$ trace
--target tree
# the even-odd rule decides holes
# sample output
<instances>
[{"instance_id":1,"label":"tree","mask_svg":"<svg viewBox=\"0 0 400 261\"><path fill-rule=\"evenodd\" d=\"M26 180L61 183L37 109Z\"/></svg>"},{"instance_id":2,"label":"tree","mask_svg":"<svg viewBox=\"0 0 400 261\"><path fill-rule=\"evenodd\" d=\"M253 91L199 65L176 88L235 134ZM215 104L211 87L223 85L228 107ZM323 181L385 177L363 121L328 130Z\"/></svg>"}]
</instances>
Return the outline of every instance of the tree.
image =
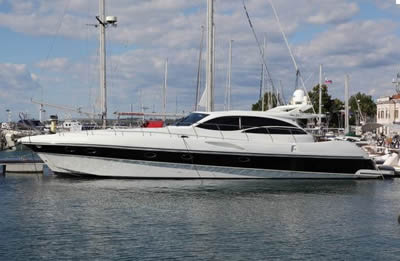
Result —
<instances>
[{"instance_id":1,"label":"tree","mask_svg":"<svg viewBox=\"0 0 400 261\"><path fill-rule=\"evenodd\" d=\"M329 110L332 102L331 97L328 93L328 89L326 85L322 85L322 112L323 114L330 111ZM316 113L319 113L319 84L315 86L314 86L312 90L308 94L310 98L312 104Z\"/></svg>"},{"instance_id":2,"label":"tree","mask_svg":"<svg viewBox=\"0 0 400 261\"><path fill-rule=\"evenodd\" d=\"M342 128L344 127L343 116L342 111L343 113L344 104L342 101L336 98L337 99L332 100L331 103L329 110L329 114L327 115L329 127L336 128Z\"/></svg>"},{"instance_id":3,"label":"tree","mask_svg":"<svg viewBox=\"0 0 400 261\"><path fill-rule=\"evenodd\" d=\"M264 110L268 110L268 101L270 96L272 99L272 107L276 107L277 105L277 101L276 96L273 92L271 95L271 92L268 92L264 93ZM252 110L255 111L261 111L262 109L262 100L260 99L254 104L252 104Z\"/></svg>"},{"instance_id":4,"label":"tree","mask_svg":"<svg viewBox=\"0 0 400 261\"><path fill-rule=\"evenodd\" d=\"M377 109L376 105L372 99L372 97L363 93L358 92L357 94L350 97L349 102L350 112L351 110L350 124L354 124L359 123L363 118L366 122L374 118L376 114ZM362 116L361 118L360 116L360 112ZM357 106L357 102L358 100L358 104ZM358 107L359 104L359 109Z\"/></svg>"},{"instance_id":5,"label":"tree","mask_svg":"<svg viewBox=\"0 0 400 261\"><path fill-rule=\"evenodd\" d=\"M327 124L330 128L343 128L342 116L342 112L344 105L342 101L336 98L332 99L328 93L328 89L327 85L322 85L322 91L321 89L322 99L322 114L327 115L325 120ZM309 96L314 108L315 112L319 114L319 84L313 87L312 91L309 92Z\"/></svg>"}]
</instances>

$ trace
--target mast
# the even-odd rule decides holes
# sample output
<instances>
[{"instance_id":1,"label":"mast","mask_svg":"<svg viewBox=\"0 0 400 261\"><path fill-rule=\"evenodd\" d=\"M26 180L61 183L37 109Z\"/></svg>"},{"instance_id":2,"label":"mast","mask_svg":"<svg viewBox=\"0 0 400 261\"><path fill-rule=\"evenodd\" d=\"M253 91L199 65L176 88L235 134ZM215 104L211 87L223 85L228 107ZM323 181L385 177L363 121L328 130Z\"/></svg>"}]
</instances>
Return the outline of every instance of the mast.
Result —
<instances>
[{"instance_id":1,"label":"mast","mask_svg":"<svg viewBox=\"0 0 400 261\"><path fill-rule=\"evenodd\" d=\"M227 81L226 92L226 110L230 110L231 100L231 74L232 64L232 46L233 40L230 40L229 43L228 63Z\"/></svg>"},{"instance_id":2,"label":"mast","mask_svg":"<svg viewBox=\"0 0 400 261\"><path fill-rule=\"evenodd\" d=\"M320 64L320 68L319 81L319 118L318 123L319 127L321 127L322 119L322 64Z\"/></svg>"},{"instance_id":3,"label":"mast","mask_svg":"<svg viewBox=\"0 0 400 261\"><path fill-rule=\"evenodd\" d=\"M281 97L280 97L281 99L283 104L286 105L286 101L283 90L282 82L280 79L279 82ZM272 98L271 100L271 109L272 107Z\"/></svg>"},{"instance_id":4,"label":"mast","mask_svg":"<svg viewBox=\"0 0 400 261\"><path fill-rule=\"evenodd\" d=\"M264 98L265 90L264 70L264 66L262 64L261 83L261 94L262 109L260 110L264 111L265 109L265 102ZM266 43L266 39L264 35L263 51L262 56L264 62L265 59L265 55ZM270 109L269 98L268 96L268 109Z\"/></svg>"},{"instance_id":5,"label":"mast","mask_svg":"<svg viewBox=\"0 0 400 261\"><path fill-rule=\"evenodd\" d=\"M43 104L38 105L40 106L39 111L39 121L42 122L42 115L44 111L43 106Z\"/></svg>"},{"instance_id":6,"label":"mast","mask_svg":"<svg viewBox=\"0 0 400 261\"><path fill-rule=\"evenodd\" d=\"M106 57L105 34L105 26L106 28L105 19L105 0L99 0L99 16L98 18L100 26L99 25L100 33L100 75L101 103L101 107L102 113L101 111L102 127L106 129L107 107L107 103L106 76Z\"/></svg>"},{"instance_id":7,"label":"mast","mask_svg":"<svg viewBox=\"0 0 400 261\"><path fill-rule=\"evenodd\" d=\"M207 69L206 74L207 82L206 80L207 88L207 94L206 111L214 111L214 97L213 99L214 91L214 23L213 19L214 7L214 0L207 0L207 28L208 32L207 55Z\"/></svg>"},{"instance_id":8,"label":"mast","mask_svg":"<svg viewBox=\"0 0 400 261\"><path fill-rule=\"evenodd\" d=\"M165 64L164 78L163 93L163 111L164 115L163 119L165 123L166 117L166 112L167 94L167 84L168 66L168 59L166 59Z\"/></svg>"},{"instance_id":9,"label":"mast","mask_svg":"<svg viewBox=\"0 0 400 261\"><path fill-rule=\"evenodd\" d=\"M345 130L344 128L345 136L348 132L349 134L349 75L346 75L345 78Z\"/></svg>"},{"instance_id":10,"label":"mast","mask_svg":"<svg viewBox=\"0 0 400 261\"><path fill-rule=\"evenodd\" d=\"M113 16L107 16L106 18L105 11L105 0L99 0L99 16L95 16L99 24L95 26L98 26L100 30L99 29L100 37L99 36L100 44L100 64L99 68L100 72L100 83L101 111L102 127L106 129L107 117L107 100L106 77L106 40L105 42L106 35L105 31L108 25L117 26L117 17Z\"/></svg>"}]
</instances>

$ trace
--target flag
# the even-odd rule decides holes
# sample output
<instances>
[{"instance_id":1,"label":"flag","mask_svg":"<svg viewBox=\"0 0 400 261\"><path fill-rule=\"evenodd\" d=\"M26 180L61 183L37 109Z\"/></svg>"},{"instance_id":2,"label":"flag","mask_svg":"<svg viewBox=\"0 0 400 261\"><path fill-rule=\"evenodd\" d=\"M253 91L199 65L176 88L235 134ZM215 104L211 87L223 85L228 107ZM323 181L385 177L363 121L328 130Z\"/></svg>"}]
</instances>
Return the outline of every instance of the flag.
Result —
<instances>
[{"instance_id":1,"label":"flag","mask_svg":"<svg viewBox=\"0 0 400 261\"><path fill-rule=\"evenodd\" d=\"M325 84L331 84L334 82L331 80L327 80L329 79L325 78Z\"/></svg>"}]
</instances>

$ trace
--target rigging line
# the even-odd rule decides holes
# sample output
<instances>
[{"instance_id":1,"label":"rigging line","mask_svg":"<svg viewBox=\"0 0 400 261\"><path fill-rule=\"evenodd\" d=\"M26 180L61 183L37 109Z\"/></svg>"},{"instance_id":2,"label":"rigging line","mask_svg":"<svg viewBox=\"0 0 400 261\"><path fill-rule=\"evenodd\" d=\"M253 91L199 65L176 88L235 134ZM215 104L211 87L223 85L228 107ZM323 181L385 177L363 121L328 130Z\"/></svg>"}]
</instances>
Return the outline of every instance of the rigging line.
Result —
<instances>
[{"instance_id":1,"label":"rigging line","mask_svg":"<svg viewBox=\"0 0 400 261\"><path fill-rule=\"evenodd\" d=\"M109 45L111 36L110 37L111 31L110 29L106 35L106 41L105 45L106 47L106 51L109 50L106 53L106 61L108 61L110 70L106 70L106 74L108 71L108 80L106 84L108 87L108 89L106 90L110 89L112 90L114 86L114 81L116 69L117 64L114 65L113 63L112 56L114 50L112 45ZM107 96L109 95L109 91L107 91ZM106 64L106 68L108 68L107 66Z\"/></svg>"},{"instance_id":2,"label":"rigging line","mask_svg":"<svg viewBox=\"0 0 400 261\"><path fill-rule=\"evenodd\" d=\"M91 57L90 54L91 53L89 47L89 43L90 27L88 26L87 29L86 40L87 68L87 86L89 86L89 92L88 99L89 111L95 113L96 109L95 107L96 101L96 92L93 87L95 83L94 76L92 73L93 69L93 64L91 63L91 59L95 59L95 64L99 64L99 55L97 50L96 48L95 54L96 52L96 56L92 55ZM95 13L96 12L90 3L91 3L91 0L87 0L87 12L89 21L88 21L87 25L90 25L91 20L92 18L89 14ZM92 120L94 117L96 116L92 116Z\"/></svg>"},{"instance_id":3,"label":"rigging line","mask_svg":"<svg viewBox=\"0 0 400 261\"><path fill-rule=\"evenodd\" d=\"M256 41L258 47L260 52L260 58L264 66L270 81L271 82L272 88L274 88L274 84L271 75L264 59L263 52L259 41L254 28L251 21L250 17L245 4L245 0L242 0L243 6L244 9L250 26Z\"/></svg>"},{"instance_id":4,"label":"rigging line","mask_svg":"<svg viewBox=\"0 0 400 261\"><path fill-rule=\"evenodd\" d=\"M311 72L310 74L304 82L306 83L307 82L311 79L311 76L312 78L315 74L315 72Z\"/></svg>"},{"instance_id":5,"label":"rigging line","mask_svg":"<svg viewBox=\"0 0 400 261\"><path fill-rule=\"evenodd\" d=\"M296 73L295 86L294 90L297 90L298 86L299 72L297 69Z\"/></svg>"},{"instance_id":6,"label":"rigging line","mask_svg":"<svg viewBox=\"0 0 400 261\"><path fill-rule=\"evenodd\" d=\"M61 18L58 22L57 24L55 33L52 38L51 41L48 53L47 53L45 61L45 66L48 62L49 58L54 46L55 41L59 33L59 31L62 25L62 23L66 14L67 10L69 9L69 5L71 0L68 0L64 8ZM43 88L41 85L41 99L43 102ZM41 74L43 67L40 70L39 74Z\"/></svg>"},{"instance_id":7,"label":"rigging line","mask_svg":"<svg viewBox=\"0 0 400 261\"><path fill-rule=\"evenodd\" d=\"M273 10L274 15L276 19L281 32L285 42L288 49L293 63L296 71L296 76L297 78L297 73L303 88L310 102L312 103L307 91L306 87L298 66L295 59L289 44L285 33L284 32L278 15L272 0L269 0L269 2ZM312 107L314 113L316 113L314 107Z\"/></svg>"}]
</instances>

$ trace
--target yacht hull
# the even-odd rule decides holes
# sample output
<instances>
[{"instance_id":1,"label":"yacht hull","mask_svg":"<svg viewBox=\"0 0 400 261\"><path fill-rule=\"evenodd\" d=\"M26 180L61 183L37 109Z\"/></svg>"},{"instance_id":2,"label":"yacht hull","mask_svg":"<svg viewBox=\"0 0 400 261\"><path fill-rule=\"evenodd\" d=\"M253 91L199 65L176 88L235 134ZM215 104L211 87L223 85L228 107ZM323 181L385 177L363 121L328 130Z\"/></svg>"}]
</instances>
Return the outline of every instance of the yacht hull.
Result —
<instances>
[{"instance_id":1,"label":"yacht hull","mask_svg":"<svg viewBox=\"0 0 400 261\"><path fill-rule=\"evenodd\" d=\"M184 127L176 126L157 129L136 129L122 130L112 129L84 132L37 136L20 139L20 142L35 151L54 172L70 175L116 178L186 179L319 179L376 178L382 176L383 171L377 169L374 162L359 148L347 142L314 142L313 137L295 127L291 135L271 130L270 134L248 133L241 130L231 131L209 130L192 126Z\"/></svg>"},{"instance_id":2,"label":"yacht hull","mask_svg":"<svg viewBox=\"0 0 400 261\"><path fill-rule=\"evenodd\" d=\"M281 170L271 169L264 169L236 167L186 164L138 160L132 160L98 157L80 156L61 154L39 153L39 155L52 171L58 174L72 176L100 178L126 178L149 179L347 179L370 178L378 178L382 175L370 170L360 170L355 173L312 172L306 171Z\"/></svg>"}]
</instances>

